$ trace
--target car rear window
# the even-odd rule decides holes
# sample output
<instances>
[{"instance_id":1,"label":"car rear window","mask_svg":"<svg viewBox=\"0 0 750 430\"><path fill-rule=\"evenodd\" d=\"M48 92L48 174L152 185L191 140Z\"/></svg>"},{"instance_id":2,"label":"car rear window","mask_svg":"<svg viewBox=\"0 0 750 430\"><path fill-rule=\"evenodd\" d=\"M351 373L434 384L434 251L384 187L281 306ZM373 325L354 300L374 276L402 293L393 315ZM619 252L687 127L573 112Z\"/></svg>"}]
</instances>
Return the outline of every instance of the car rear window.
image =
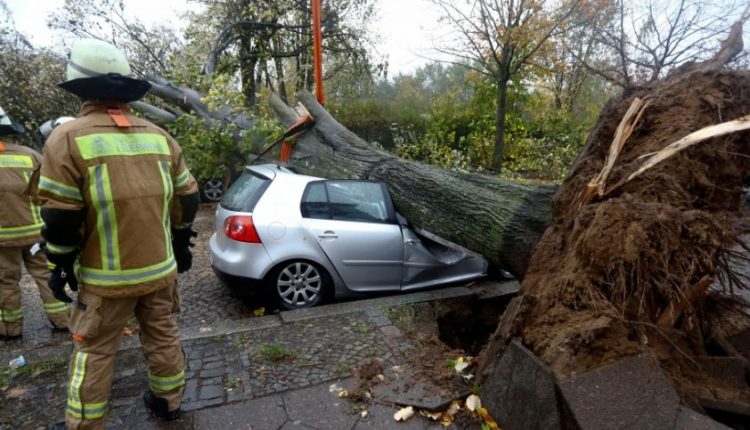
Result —
<instances>
[{"instance_id":1,"label":"car rear window","mask_svg":"<svg viewBox=\"0 0 750 430\"><path fill-rule=\"evenodd\" d=\"M221 201L221 206L229 210L241 212L252 212L258 201L270 184L272 180L250 170L245 170L241 176L231 185Z\"/></svg>"}]
</instances>

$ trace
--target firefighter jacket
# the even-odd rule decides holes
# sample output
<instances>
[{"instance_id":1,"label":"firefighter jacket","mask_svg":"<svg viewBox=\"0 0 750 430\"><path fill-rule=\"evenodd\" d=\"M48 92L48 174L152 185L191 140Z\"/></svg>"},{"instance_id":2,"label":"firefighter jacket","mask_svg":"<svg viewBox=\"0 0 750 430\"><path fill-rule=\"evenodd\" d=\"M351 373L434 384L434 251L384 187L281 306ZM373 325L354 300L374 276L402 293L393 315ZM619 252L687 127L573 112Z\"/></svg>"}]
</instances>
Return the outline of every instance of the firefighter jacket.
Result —
<instances>
[{"instance_id":1,"label":"firefighter jacket","mask_svg":"<svg viewBox=\"0 0 750 430\"><path fill-rule=\"evenodd\" d=\"M134 297L151 293L174 283L176 278L176 264L171 245L170 226L172 222L181 223L181 210L178 196L197 193L197 185L185 164L181 149L168 133L147 121L131 115L126 104L85 102L77 119L58 126L46 141L38 189L39 199L45 207L68 210L82 210L86 213L77 276L84 289L102 297ZM74 251L75 247L49 243L48 251L63 253Z\"/></svg>"},{"instance_id":2,"label":"firefighter jacket","mask_svg":"<svg viewBox=\"0 0 750 430\"><path fill-rule=\"evenodd\" d=\"M40 240L40 230L43 225L39 210L30 197L27 191L28 184L32 176L33 171L38 168L42 160L40 154L32 149L5 141L0 140L0 247L13 247L30 245Z\"/></svg>"}]
</instances>

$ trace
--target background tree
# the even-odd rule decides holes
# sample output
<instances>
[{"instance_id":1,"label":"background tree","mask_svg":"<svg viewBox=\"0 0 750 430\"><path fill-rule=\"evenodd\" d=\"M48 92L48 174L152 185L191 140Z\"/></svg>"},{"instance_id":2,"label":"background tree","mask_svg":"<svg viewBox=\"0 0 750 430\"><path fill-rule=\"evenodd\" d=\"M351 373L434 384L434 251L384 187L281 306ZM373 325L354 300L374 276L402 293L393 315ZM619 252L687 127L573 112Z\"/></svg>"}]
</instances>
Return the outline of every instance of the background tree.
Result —
<instances>
[{"instance_id":1,"label":"background tree","mask_svg":"<svg viewBox=\"0 0 750 430\"><path fill-rule=\"evenodd\" d=\"M0 0L0 74L0 103L13 119L23 125L28 132L13 139L40 149L42 143L41 136L36 131L39 125L46 120L66 115L74 115L78 108L78 102L76 98L57 88L56 84L63 81L65 58L49 50L35 49L25 36L17 31L13 20L4 0Z\"/></svg>"},{"instance_id":2,"label":"background tree","mask_svg":"<svg viewBox=\"0 0 750 430\"><path fill-rule=\"evenodd\" d=\"M55 14L50 17L48 24L50 28L63 31L80 38L93 38L105 41L123 49L134 71L138 74L144 75L148 73L169 74L175 66L176 61L184 46L183 38L178 33L179 29L162 25L146 25L134 15L127 13L125 2L121 0L66 0L64 6Z\"/></svg>"},{"instance_id":3,"label":"background tree","mask_svg":"<svg viewBox=\"0 0 750 430\"><path fill-rule=\"evenodd\" d=\"M544 53L551 37L556 35L563 29L563 25L580 4L582 0L573 0L558 2L539 0L504 0L500 1L474 0L467 3L458 3L447 0L431 0L444 11L443 21L453 27L456 32L455 40L447 47L436 48L438 52L449 55L461 63L492 79L496 87L496 126L491 167L497 170L501 169L505 147L506 117L508 102L508 90L511 79L520 80L522 74L535 58Z\"/></svg>"},{"instance_id":4,"label":"background tree","mask_svg":"<svg viewBox=\"0 0 750 430\"><path fill-rule=\"evenodd\" d=\"M311 13L308 0L265 0L261 1L239 0L202 2L207 8L200 14L206 24L215 34L205 69L206 73L235 71L239 73L246 106L254 108L257 104L257 93L261 87L268 87L286 99L299 89L313 89ZM323 32L326 67L326 79L344 70L350 75L360 73L355 78L368 77L371 71L367 34L368 22L372 19L374 1L370 0L336 0L323 3Z\"/></svg>"},{"instance_id":5,"label":"background tree","mask_svg":"<svg viewBox=\"0 0 750 430\"><path fill-rule=\"evenodd\" d=\"M595 21L594 29L597 41L602 47L600 55L590 61L584 56L576 56L579 62L614 84L629 90L662 77L670 70L688 62L705 60L712 55L729 30L727 23L733 21L732 17L738 14L743 3L736 1L691 0L663 1L655 0L637 1L615 0L605 15L608 19Z\"/></svg>"}]
</instances>

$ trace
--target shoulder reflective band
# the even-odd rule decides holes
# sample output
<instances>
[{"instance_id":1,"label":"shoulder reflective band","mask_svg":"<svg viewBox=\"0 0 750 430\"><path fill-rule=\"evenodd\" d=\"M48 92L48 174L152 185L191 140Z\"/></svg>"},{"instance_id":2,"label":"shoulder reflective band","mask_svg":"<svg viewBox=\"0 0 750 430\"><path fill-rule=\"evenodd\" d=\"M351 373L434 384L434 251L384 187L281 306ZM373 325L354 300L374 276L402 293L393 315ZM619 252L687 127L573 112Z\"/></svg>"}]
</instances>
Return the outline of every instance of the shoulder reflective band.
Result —
<instances>
[{"instance_id":1,"label":"shoulder reflective band","mask_svg":"<svg viewBox=\"0 0 750 430\"><path fill-rule=\"evenodd\" d=\"M175 189L179 189L183 187L188 184L189 180L189 172L187 168L185 168L182 173L181 173L175 178L174 183L174 187Z\"/></svg>"},{"instance_id":2,"label":"shoulder reflective band","mask_svg":"<svg viewBox=\"0 0 750 430\"><path fill-rule=\"evenodd\" d=\"M164 155L170 155L169 146L165 137L161 135L152 133L100 133L79 137L75 139L76 144L84 160L89 160L94 158L112 156L133 156L153 154Z\"/></svg>"},{"instance_id":3,"label":"shoulder reflective band","mask_svg":"<svg viewBox=\"0 0 750 430\"><path fill-rule=\"evenodd\" d=\"M97 218L96 223L101 254L102 268L109 270L120 270L119 239L117 222L110 184L108 169L106 164L101 164L89 167L90 196L96 210Z\"/></svg>"},{"instance_id":4,"label":"shoulder reflective band","mask_svg":"<svg viewBox=\"0 0 750 430\"><path fill-rule=\"evenodd\" d=\"M0 154L0 168L28 168L30 169L34 167L33 164L32 157L25 155L16 155Z\"/></svg>"},{"instance_id":5,"label":"shoulder reflective band","mask_svg":"<svg viewBox=\"0 0 750 430\"><path fill-rule=\"evenodd\" d=\"M17 227L7 227L9 228L0 227L0 240L6 240L15 239L38 235L41 233L41 229L45 224L41 222L33 224Z\"/></svg>"},{"instance_id":6,"label":"shoulder reflective band","mask_svg":"<svg viewBox=\"0 0 750 430\"><path fill-rule=\"evenodd\" d=\"M167 260L154 265L136 269L110 270L106 270L91 268L83 266L80 267L80 273L82 282L86 284L109 287L118 287L143 283L160 279L168 275L176 269L176 263L174 257L170 256Z\"/></svg>"},{"instance_id":7,"label":"shoulder reflective band","mask_svg":"<svg viewBox=\"0 0 750 430\"><path fill-rule=\"evenodd\" d=\"M60 197L78 202L82 202L83 198L79 189L75 187L54 180L45 176L40 176L38 188L40 190L54 195Z\"/></svg>"},{"instance_id":8,"label":"shoulder reflective band","mask_svg":"<svg viewBox=\"0 0 750 430\"><path fill-rule=\"evenodd\" d=\"M162 377L153 375L149 372L149 381L151 389L155 392L167 392L175 389L184 385L185 383L184 374L184 370L173 376L166 376Z\"/></svg>"}]
</instances>

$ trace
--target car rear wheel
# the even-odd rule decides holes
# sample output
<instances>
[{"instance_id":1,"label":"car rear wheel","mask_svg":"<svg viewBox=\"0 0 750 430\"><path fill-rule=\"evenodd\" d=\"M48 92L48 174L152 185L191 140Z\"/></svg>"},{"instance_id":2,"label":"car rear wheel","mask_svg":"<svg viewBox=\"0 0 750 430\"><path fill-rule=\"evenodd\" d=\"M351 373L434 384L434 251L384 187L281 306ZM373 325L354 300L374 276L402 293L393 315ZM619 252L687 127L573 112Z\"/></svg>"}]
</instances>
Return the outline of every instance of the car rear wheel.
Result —
<instances>
[{"instance_id":1,"label":"car rear wheel","mask_svg":"<svg viewBox=\"0 0 750 430\"><path fill-rule=\"evenodd\" d=\"M224 194L224 182L220 179L213 178L215 179L209 179L204 182L201 187L201 193L204 201L211 202L219 202L222 198Z\"/></svg>"},{"instance_id":2,"label":"car rear wheel","mask_svg":"<svg viewBox=\"0 0 750 430\"><path fill-rule=\"evenodd\" d=\"M270 277L270 291L273 299L281 309L289 310L313 307L321 303L328 293L331 283L325 270L316 264L305 260L295 260L283 264L273 271Z\"/></svg>"}]
</instances>

